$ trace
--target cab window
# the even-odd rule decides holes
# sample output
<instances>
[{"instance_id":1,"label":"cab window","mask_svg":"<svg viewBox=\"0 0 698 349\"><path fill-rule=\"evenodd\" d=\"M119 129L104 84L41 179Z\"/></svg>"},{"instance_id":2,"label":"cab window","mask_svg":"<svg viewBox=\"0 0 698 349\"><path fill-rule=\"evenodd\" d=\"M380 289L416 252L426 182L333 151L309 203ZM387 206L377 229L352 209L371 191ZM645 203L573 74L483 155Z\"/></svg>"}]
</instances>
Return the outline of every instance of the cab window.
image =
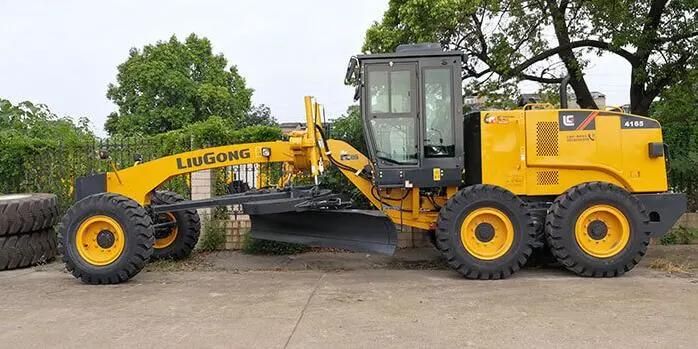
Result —
<instances>
[{"instance_id":1,"label":"cab window","mask_svg":"<svg viewBox=\"0 0 698 349\"><path fill-rule=\"evenodd\" d=\"M375 156L380 164L391 165L414 165L418 163L418 152L416 115L414 111L416 104L414 100L415 82L415 64L397 64L393 66L382 65L367 72L368 112L368 121L373 141Z\"/></svg>"},{"instance_id":2,"label":"cab window","mask_svg":"<svg viewBox=\"0 0 698 349\"><path fill-rule=\"evenodd\" d=\"M455 151L452 94L453 96L452 77L452 72L450 68L425 68L423 72L423 85L425 122L424 157L455 157Z\"/></svg>"}]
</instances>

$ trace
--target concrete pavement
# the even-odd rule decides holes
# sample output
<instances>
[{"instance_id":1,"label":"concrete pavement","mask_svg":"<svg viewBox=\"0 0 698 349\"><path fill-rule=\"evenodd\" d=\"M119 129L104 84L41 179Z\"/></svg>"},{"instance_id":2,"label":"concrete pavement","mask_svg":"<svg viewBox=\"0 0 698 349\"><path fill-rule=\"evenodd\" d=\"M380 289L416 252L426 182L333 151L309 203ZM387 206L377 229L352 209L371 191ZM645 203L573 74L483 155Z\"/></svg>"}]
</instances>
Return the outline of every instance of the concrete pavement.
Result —
<instances>
[{"instance_id":1,"label":"concrete pavement","mask_svg":"<svg viewBox=\"0 0 698 349\"><path fill-rule=\"evenodd\" d=\"M352 348L552 347L590 348L609 347L652 347L695 348L698 342L698 279L691 275L679 277L641 267L621 278L609 279L579 278L558 269L527 269L504 281L469 281L448 270L414 270L358 267L351 270L328 269L271 271L214 271L144 271L129 283L111 286L85 286L62 271L59 263L43 267L0 273L0 348L48 347L69 348L85 347L212 348ZM254 257L266 260L280 257Z\"/></svg>"}]
</instances>

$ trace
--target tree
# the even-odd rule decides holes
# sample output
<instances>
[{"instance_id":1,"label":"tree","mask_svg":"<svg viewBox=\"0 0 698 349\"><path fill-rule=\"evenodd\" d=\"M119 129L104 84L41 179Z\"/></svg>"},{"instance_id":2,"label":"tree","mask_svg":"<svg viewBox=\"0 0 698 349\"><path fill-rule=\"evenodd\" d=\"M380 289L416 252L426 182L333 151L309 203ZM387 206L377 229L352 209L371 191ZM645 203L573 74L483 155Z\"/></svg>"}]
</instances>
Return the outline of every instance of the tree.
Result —
<instances>
[{"instance_id":1,"label":"tree","mask_svg":"<svg viewBox=\"0 0 698 349\"><path fill-rule=\"evenodd\" d=\"M190 124L216 116L230 121L234 125L242 125L251 107L251 98L253 90L247 87L244 79L235 66L228 67L228 62L222 54L213 55L211 41L192 34L182 43L173 35L168 42L159 42L154 45L147 45L142 49L131 48L127 61L118 66L117 82L108 86L107 97L117 105L118 111L109 115L104 128L111 134L131 135L142 134L155 134L178 129Z\"/></svg>"},{"instance_id":2,"label":"tree","mask_svg":"<svg viewBox=\"0 0 698 349\"><path fill-rule=\"evenodd\" d=\"M7 140L19 138L35 139L45 142L52 142L66 144L80 143L87 139L92 139L93 135L89 128L89 120L86 118L79 118L77 124L70 117L60 117L53 113L45 104L35 104L29 101L20 102L15 105L7 100L0 98L0 140Z\"/></svg>"},{"instance_id":3,"label":"tree","mask_svg":"<svg viewBox=\"0 0 698 349\"><path fill-rule=\"evenodd\" d=\"M367 153L366 144L363 131L363 125L361 117L360 109L358 105L353 105L348 107L346 113L340 117L332 121L332 124L330 137L336 139L345 141L357 149L363 154Z\"/></svg>"},{"instance_id":4,"label":"tree","mask_svg":"<svg viewBox=\"0 0 698 349\"><path fill-rule=\"evenodd\" d=\"M276 118L272 116L271 109L267 106L263 104L252 107L251 109L242 123L242 126L277 126L278 124Z\"/></svg>"},{"instance_id":5,"label":"tree","mask_svg":"<svg viewBox=\"0 0 698 349\"><path fill-rule=\"evenodd\" d=\"M688 70L695 69L698 44L698 3L694 0L543 0L443 0L437 1L415 0L392 0L381 22L374 23L366 32L364 51L379 52L392 51L399 44L415 42L439 42L444 48L463 50L466 54L463 70L463 78L473 92L509 91L522 79L546 84L559 84L565 75L570 75L570 85L581 107L596 108L583 73L590 53L612 53L625 59L632 67L630 95L631 112L647 116L651 102L667 87L681 82ZM547 38L552 32L554 40Z\"/></svg>"}]
</instances>

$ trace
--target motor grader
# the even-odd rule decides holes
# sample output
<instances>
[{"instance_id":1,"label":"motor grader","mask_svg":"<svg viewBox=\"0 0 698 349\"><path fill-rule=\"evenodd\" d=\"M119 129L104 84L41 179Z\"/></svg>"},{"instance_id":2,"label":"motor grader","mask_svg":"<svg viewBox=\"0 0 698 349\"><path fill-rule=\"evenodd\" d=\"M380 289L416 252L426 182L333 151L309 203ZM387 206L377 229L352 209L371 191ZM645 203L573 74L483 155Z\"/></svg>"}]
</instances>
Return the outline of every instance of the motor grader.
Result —
<instances>
[{"instance_id":1,"label":"motor grader","mask_svg":"<svg viewBox=\"0 0 698 349\"><path fill-rule=\"evenodd\" d=\"M227 145L171 155L125 168L79 178L76 182L76 201L63 218L59 228L60 249L69 272L86 283L120 283L136 275L151 258L186 258L198 241L200 225L197 208L240 204L251 219L251 235L256 238L388 254L393 253L397 242L397 225L418 228L433 236L434 244L452 267L468 279L500 279L512 275L524 265L534 249L547 249L564 267L581 276L614 277L631 270L645 254L651 237L664 235L686 209L686 196L669 192L666 172L667 152L659 123L649 118L612 111L564 109L535 105L516 110L495 110L464 113L461 79L462 51L447 51L428 45L406 45L389 54L373 54L351 57L344 83L357 87L355 98L359 99L368 154L362 154L346 142L330 139L322 123L322 108L309 97L305 98L307 129L293 132L285 141ZM283 163L284 175L277 186L198 200L186 200L173 193L158 190L159 186L172 177L199 171L245 164L266 164ZM321 185L322 173L333 165L371 202L374 210L359 210ZM314 178L315 186L293 186L293 177L304 174Z\"/></svg>"}]
</instances>

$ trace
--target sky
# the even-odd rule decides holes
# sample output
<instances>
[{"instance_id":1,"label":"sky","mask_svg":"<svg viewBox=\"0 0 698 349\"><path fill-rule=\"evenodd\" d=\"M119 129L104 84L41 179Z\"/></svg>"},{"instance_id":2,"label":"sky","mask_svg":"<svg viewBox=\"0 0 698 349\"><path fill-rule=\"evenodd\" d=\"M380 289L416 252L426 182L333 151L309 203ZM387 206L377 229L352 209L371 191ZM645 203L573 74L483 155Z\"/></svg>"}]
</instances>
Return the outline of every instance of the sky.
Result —
<instances>
[{"instance_id":1,"label":"sky","mask_svg":"<svg viewBox=\"0 0 698 349\"><path fill-rule=\"evenodd\" d=\"M343 77L349 57L360 52L365 31L373 22L380 20L389 0L255 0L233 0L229 1L195 0L99 0L0 0L0 97L16 103L25 100L48 105L53 112L61 116L88 117L98 135L104 135L103 126L107 115L117 109L106 97L107 84L116 80L117 66L126 60L129 49L168 39L173 34L183 40L190 32L209 38L216 53L223 53L230 63L236 65L250 87L254 89L253 104L267 104L278 121L303 121L303 95L313 95L324 105L329 118L340 116L353 101L353 90L343 85ZM590 89L607 94L607 104L618 105L628 103L628 82L631 68L622 60L611 55L593 59L586 72ZM523 92L535 92L536 84L523 84Z\"/></svg>"}]
</instances>

